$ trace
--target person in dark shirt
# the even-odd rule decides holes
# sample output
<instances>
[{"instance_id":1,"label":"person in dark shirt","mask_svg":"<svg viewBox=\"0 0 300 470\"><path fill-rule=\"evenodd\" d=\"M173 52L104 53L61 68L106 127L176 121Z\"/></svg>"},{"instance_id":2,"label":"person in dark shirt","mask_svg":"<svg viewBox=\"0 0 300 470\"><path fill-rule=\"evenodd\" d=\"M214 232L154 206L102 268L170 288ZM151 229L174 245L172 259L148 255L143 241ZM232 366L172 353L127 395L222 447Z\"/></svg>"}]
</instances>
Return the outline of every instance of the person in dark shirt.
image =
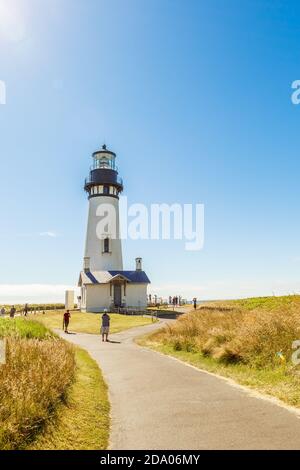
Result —
<instances>
[{"instance_id":1,"label":"person in dark shirt","mask_svg":"<svg viewBox=\"0 0 300 470\"><path fill-rule=\"evenodd\" d=\"M16 309L13 305L10 310L10 318L14 318L16 311Z\"/></svg>"},{"instance_id":2,"label":"person in dark shirt","mask_svg":"<svg viewBox=\"0 0 300 470\"><path fill-rule=\"evenodd\" d=\"M26 302L24 309L24 316L27 316L29 309L28 305Z\"/></svg>"},{"instance_id":3,"label":"person in dark shirt","mask_svg":"<svg viewBox=\"0 0 300 470\"><path fill-rule=\"evenodd\" d=\"M104 314L102 316L102 323L101 327L102 341L108 341L108 337L110 324L110 318L108 314L107 315L107 310L104 310Z\"/></svg>"},{"instance_id":4,"label":"person in dark shirt","mask_svg":"<svg viewBox=\"0 0 300 470\"><path fill-rule=\"evenodd\" d=\"M68 327L71 316L70 312L69 311L68 309L64 314L63 321L63 328L66 333L68 333Z\"/></svg>"}]
</instances>

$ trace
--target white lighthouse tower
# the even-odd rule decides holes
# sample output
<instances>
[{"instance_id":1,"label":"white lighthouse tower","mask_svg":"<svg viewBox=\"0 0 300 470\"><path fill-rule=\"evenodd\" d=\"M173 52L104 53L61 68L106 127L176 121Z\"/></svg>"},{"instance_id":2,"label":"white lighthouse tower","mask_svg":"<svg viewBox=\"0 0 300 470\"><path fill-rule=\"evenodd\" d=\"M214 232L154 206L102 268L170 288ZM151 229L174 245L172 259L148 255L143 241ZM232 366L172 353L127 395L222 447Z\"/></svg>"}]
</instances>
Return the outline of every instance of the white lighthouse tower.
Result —
<instances>
[{"instance_id":1,"label":"white lighthouse tower","mask_svg":"<svg viewBox=\"0 0 300 470\"><path fill-rule=\"evenodd\" d=\"M116 154L106 149L104 144L102 149L93 153L93 162L90 173L90 177L85 181L85 190L87 191L89 199L89 210L84 259L84 268L92 271L123 270L122 251L121 240L119 234L119 194L123 189L123 185L122 181L118 176L118 171L115 162ZM114 218L107 227L115 227L115 234L103 230L102 233L98 233L99 215L101 211L101 207L111 207L110 215Z\"/></svg>"},{"instance_id":2,"label":"white lighthouse tower","mask_svg":"<svg viewBox=\"0 0 300 470\"><path fill-rule=\"evenodd\" d=\"M122 309L129 308L143 310L147 304L147 286L150 281L142 268L142 258L136 258L136 270L123 271L122 248L120 236L119 207L119 195L123 190L123 183L119 176L115 161L117 154L107 149L104 144L101 149L93 153L93 162L89 176L85 181L85 190L88 194L89 204L88 219L84 257L83 270L80 274L79 285L81 289L81 310L92 312L101 312L104 308L115 309ZM104 227L99 223L105 214L109 221Z\"/></svg>"}]
</instances>

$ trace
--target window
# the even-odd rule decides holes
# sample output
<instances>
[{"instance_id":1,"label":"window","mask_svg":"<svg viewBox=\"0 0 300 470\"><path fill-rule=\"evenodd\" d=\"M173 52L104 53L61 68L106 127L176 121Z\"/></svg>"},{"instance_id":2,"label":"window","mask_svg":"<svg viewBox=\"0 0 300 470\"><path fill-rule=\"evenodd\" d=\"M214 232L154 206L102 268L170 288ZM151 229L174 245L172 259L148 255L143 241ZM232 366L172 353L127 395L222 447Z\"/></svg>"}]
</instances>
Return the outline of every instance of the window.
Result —
<instances>
[{"instance_id":1,"label":"window","mask_svg":"<svg viewBox=\"0 0 300 470\"><path fill-rule=\"evenodd\" d=\"M105 238L104 241L104 253L109 253L109 238Z\"/></svg>"},{"instance_id":2,"label":"window","mask_svg":"<svg viewBox=\"0 0 300 470\"><path fill-rule=\"evenodd\" d=\"M109 186L104 186L103 191L104 194L109 194Z\"/></svg>"},{"instance_id":3,"label":"window","mask_svg":"<svg viewBox=\"0 0 300 470\"><path fill-rule=\"evenodd\" d=\"M102 157L100 160L100 168L108 168L109 166L109 162L107 158L106 157Z\"/></svg>"}]
</instances>

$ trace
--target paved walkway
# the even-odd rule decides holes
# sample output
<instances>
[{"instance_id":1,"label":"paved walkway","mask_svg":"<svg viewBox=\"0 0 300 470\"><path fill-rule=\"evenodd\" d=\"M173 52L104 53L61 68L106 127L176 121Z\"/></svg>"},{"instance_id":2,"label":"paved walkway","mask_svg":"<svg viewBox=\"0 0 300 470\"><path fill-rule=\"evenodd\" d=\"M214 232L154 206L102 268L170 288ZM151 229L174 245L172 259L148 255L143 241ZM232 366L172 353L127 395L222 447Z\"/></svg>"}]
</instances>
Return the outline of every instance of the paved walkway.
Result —
<instances>
[{"instance_id":1,"label":"paved walkway","mask_svg":"<svg viewBox=\"0 0 300 470\"><path fill-rule=\"evenodd\" d=\"M195 369L168 357L137 346L132 340L137 336L158 327L158 323L129 330L111 336L111 343L102 343L99 336L86 334L61 334L67 339L85 348L98 363L109 386L112 410L111 449L144 449L149 450L166 449L300 449L300 420L298 415L272 402L252 396L248 392L217 377Z\"/></svg>"}]
</instances>

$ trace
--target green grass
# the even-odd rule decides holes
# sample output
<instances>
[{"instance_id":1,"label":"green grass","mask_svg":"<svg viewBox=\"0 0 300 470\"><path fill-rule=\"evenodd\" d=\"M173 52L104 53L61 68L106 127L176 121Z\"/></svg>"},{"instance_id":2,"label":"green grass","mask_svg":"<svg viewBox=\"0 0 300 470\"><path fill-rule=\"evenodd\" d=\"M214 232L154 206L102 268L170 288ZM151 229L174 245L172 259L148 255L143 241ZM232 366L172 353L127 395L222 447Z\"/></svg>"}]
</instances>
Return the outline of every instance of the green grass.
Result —
<instances>
[{"instance_id":1,"label":"green grass","mask_svg":"<svg viewBox=\"0 0 300 470\"><path fill-rule=\"evenodd\" d=\"M220 301L210 302L202 306L208 305L219 306L219 305L230 306L244 309L249 310L261 309L270 311L271 310L281 308L288 308L294 305L300 305L300 295L290 295L286 296L259 297L240 299L236 300Z\"/></svg>"},{"instance_id":2,"label":"green grass","mask_svg":"<svg viewBox=\"0 0 300 470\"><path fill-rule=\"evenodd\" d=\"M52 332L43 324L34 320L30 320L26 318L17 317L13 319L9 318L0 319L0 338L7 337L16 337L29 339L34 338L41 340L57 336Z\"/></svg>"},{"instance_id":3,"label":"green grass","mask_svg":"<svg viewBox=\"0 0 300 470\"><path fill-rule=\"evenodd\" d=\"M100 334L101 314L75 312L71 312L71 317L69 327L69 331L74 332L96 334ZM117 333L133 327L146 325L152 322L151 318L141 316L129 315L124 315L113 313L110 314L111 322L110 333ZM63 314L63 310L59 311L51 311L41 314L34 315L34 318L43 323L48 328L57 329L62 329Z\"/></svg>"},{"instance_id":4,"label":"green grass","mask_svg":"<svg viewBox=\"0 0 300 470\"><path fill-rule=\"evenodd\" d=\"M71 387L68 394L66 403L62 403L58 408L56 414L48 423L42 432L28 450L99 450L107 448L109 435L109 413L110 409L108 397L107 387L103 379L101 372L96 363L87 352L79 348L76 348L76 361L77 367L75 381Z\"/></svg>"}]
</instances>

